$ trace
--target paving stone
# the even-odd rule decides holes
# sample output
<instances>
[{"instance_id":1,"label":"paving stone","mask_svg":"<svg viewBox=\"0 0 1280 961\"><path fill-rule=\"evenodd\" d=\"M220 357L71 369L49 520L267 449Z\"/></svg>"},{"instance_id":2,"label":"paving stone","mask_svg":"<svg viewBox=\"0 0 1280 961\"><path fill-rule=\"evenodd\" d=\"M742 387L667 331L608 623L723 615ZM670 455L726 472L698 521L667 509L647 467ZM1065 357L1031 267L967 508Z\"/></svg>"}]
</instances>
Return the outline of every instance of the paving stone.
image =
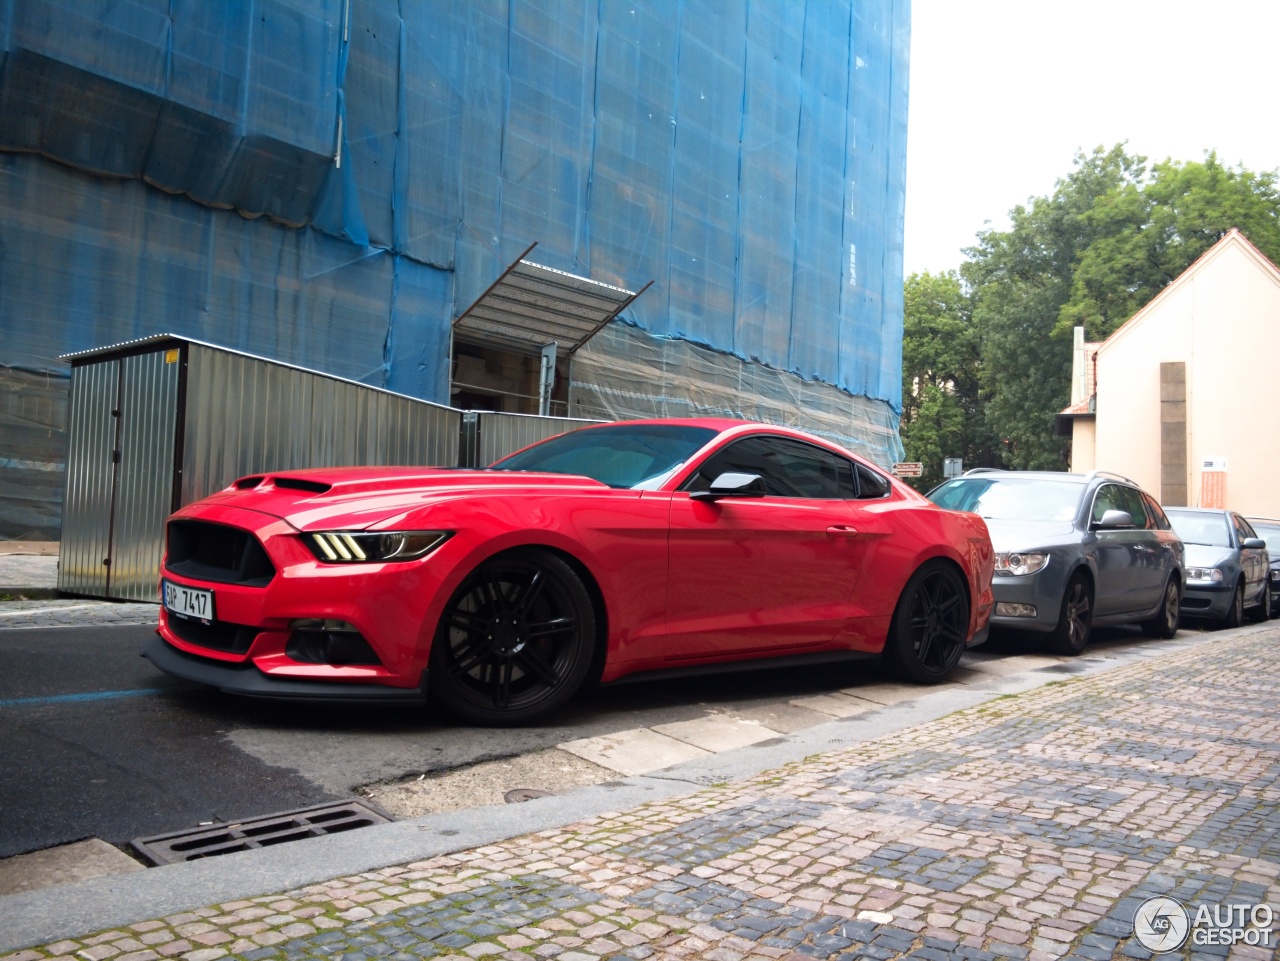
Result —
<instances>
[{"instance_id":1,"label":"paving stone","mask_svg":"<svg viewBox=\"0 0 1280 961\"><path fill-rule=\"evenodd\" d=\"M1276 901L1280 893L1280 668L1272 654L1280 642L1280 628L1264 628L996 701L753 778L559 829L292 892L191 912L148 924L51 944L15 961L48 961L86 952L153 950L167 957L213 951L261 961L569 958L683 958L728 961L756 958L913 958L925 961L1047 960L1066 954L1081 961L1151 956L1132 936L1133 910L1148 897L1167 893L1188 906ZM1192 957L1223 957L1226 950L1198 950ZM1020 669L1042 662L1018 658Z\"/></svg>"}]
</instances>

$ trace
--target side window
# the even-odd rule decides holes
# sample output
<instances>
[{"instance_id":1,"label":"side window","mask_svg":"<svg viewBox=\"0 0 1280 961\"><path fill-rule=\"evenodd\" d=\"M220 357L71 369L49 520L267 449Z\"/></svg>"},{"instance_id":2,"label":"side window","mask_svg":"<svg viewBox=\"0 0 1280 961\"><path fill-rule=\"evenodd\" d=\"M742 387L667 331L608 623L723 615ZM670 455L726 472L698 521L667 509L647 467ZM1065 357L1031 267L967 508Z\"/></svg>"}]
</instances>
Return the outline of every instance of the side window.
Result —
<instances>
[{"instance_id":1,"label":"side window","mask_svg":"<svg viewBox=\"0 0 1280 961\"><path fill-rule=\"evenodd\" d=\"M1091 523L1097 523L1101 521L1105 513L1109 510L1127 510L1123 497L1123 489L1114 484L1105 484L1099 488L1096 493L1091 516Z\"/></svg>"},{"instance_id":2,"label":"side window","mask_svg":"<svg viewBox=\"0 0 1280 961\"><path fill-rule=\"evenodd\" d=\"M682 488L688 491L707 490L714 479L727 471L757 474L763 478L769 494L775 496L823 499L843 499L855 497L855 490L851 463L826 450L786 438L770 437L750 437L733 443L707 460Z\"/></svg>"},{"instance_id":3,"label":"side window","mask_svg":"<svg viewBox=\"0 0 1280 961\"><path fill-rule=\"evenodd\" d=\"M854 464L858 487L857 497L861 499L868 499L884 497L891 491L891 486L888 480L882 476L860 464Z\"/></svg>"},{"instance_id":4,"label":"side window","mask_svg":"<svg viewBox=\"0 0 1280 961\"><path fill-rule=\"evenodd\" d=\"M1152 522L1153 528L1167 531L1172 530L1172 526L1162 509L1151 496L1144 492L1142 495L1146 506L1148 515Z\"/></svg>"},{"instance_id":5,"label":"side window","mask_svg":"<svg viewBox=\"0 0 1280 961\"><path fill-rule=\"evenodd\" d=\"M1128 511L1132 517L1136 528L1140 530L1145 529L1155 529L1153 524L1147 514L1142 493L1134 488L1125 487L1120 489L1122 501L1125 505L1122 509Z\"/></svg>"},{"instance_id":6,"label":"side window","mask_svg":"<svg viewBox=\"0 0 1280 961\"><path fill-rule=\"evenodd\" d=\"M1232 514L1232 519L1235 526L1238 540L1241 544L1245 539L1256 537L1256 534L1248 521L1239 515Z\"/></svg>"}]
</instances>

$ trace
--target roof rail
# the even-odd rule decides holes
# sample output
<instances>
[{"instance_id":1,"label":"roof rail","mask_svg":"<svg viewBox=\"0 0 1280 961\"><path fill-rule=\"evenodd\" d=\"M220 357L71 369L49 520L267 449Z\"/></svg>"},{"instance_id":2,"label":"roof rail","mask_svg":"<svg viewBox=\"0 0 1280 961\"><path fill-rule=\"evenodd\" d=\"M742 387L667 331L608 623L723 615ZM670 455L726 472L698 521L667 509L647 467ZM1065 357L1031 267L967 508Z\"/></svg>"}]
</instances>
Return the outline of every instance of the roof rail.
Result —
<instances>
[{"instance_id":1,"label":"roof rail","mask_svg":"<svg viewBox=\"0 0 1280 961\"><path fill-rule=\"evenodd\" d=\"M1092 470L1087 473L1086 477L1090 478L1097 477L1104 477L1122 481L1137 487L1141 487L1137 482L1126 476L1114 472L1103 470Z\"/></svg>"},{"instance_id":2,"label":"roof rail","mask_svg":"<svg viewBox=\"0 0 1280 961\"><path fill-rule=\"evenodd\" d=\"M1001 468L987 467L976 467L965 471L962 476L967 476L976 474L998 472L1005 472L1005 469Z\"/></svg>"}]
</instances>

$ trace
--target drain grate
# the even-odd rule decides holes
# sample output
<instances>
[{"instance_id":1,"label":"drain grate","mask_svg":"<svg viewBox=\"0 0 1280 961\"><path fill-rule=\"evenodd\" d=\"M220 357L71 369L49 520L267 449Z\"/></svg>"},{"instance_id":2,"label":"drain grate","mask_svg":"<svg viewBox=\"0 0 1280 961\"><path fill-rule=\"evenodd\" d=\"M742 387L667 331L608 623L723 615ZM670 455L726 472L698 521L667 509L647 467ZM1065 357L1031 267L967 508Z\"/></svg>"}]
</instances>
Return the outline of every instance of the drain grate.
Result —
<instances>
[{"instance_id":1,"label":"drain grate","mask_svg":"<svg viewBox=\"0 0 1280 961\"><path fill-rule=\"evenodd\" d=\"M132 842L135 849L157 865L177 863L280 844L312 837L334 834L392 821L393 817L368 802L351 800L258 817L237 822L202 827L137 839Z\"/></svg>"}]
</instances>

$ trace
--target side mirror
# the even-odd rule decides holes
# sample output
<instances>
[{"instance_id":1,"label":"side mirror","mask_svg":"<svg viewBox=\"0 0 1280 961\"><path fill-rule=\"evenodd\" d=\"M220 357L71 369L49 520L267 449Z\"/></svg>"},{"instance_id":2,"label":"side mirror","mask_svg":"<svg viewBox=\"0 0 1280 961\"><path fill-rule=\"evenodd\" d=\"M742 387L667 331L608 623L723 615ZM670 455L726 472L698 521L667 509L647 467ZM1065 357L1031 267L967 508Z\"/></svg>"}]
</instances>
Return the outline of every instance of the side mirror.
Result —
<instances>
[{"instance_id":1,"label":"side mirror","mask_svg":"<svg viewBox=\"0 0 1280 961\"><path fill-rule=\"evenodd\" d=\"M715 501L722 498L756 498L765 496L768 492L763 478L755 474L735 472L727 472L717 476L707 491L694 491L690 496L692 500Z\"/></svg>"},{"instance_id":2,"label":"side mirror","mask_svg":"<svg viewBox=\"0 0 1280 961\"><path fill-rule=\"evenodd\" d=\"M1246 538L1242 543L1242 549L1265 549L1267 545L1265 539L1255 537L1253 538Z\"/></svg>"},{"instance_id":3,"label":"side mirror","mask_svg":"<svg viewBox=\"0 0 1280 961\"><path fill-rule=\"evenodd\" d=\"M1114 510L1106 510L1101 519L1091 525L1091 529L1101 530L1133 529L1135 526L1132 516L1128 511Z\"/></svg>"}]
</instances>

